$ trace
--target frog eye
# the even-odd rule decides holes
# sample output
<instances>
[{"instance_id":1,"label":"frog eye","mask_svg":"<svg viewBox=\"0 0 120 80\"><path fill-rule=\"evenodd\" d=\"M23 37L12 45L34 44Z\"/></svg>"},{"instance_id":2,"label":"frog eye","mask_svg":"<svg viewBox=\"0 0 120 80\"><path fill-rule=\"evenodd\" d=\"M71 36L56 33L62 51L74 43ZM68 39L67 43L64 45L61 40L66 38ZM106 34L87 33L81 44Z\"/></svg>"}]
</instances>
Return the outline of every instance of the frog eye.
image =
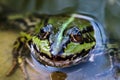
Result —
<instances>
[{"instance_id":1,"label":"frog eye","mask_svg":"<svg viewBox=\"0 0 120 80\"><path fill-rule=\"evenodd\" d=\"M42 39L48 39L50 35L50 34L52 31L52 26L53 25L49 24L47 25L40 30L39 37Z\"/></svg>"},{"instance_id":2,"label":"frog eye","mask_svg":"<svg viewBox=\"0 0 120 80\"><path fill-rule=\"evenodd\" d=\"M71 28L69 31L68 29L67 35L68 33L70 37L70 41L80 43L80 44L83 43L83 37L81 31L76 27Z\"/></svg>"}]
</instances>

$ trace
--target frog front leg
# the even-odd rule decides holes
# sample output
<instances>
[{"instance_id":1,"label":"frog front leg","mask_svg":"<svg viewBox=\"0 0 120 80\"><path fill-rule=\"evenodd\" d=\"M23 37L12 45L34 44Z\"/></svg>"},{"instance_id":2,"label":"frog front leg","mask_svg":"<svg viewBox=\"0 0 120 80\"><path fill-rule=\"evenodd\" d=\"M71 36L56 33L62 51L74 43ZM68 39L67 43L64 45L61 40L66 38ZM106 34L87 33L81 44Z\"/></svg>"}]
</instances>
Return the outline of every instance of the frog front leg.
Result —
<instances>
[{"instance_id":1,"label":"frog front leg","mask_svg":"<svg viewBox=\"0 0 120 80\"><path fill-rule=\"evenodd\" d=\"M26 65L27 61L26 63L26 58L29 58L30 54L29 56L30 51L28 47L28 41L26 37L20 37L15 41L14 46L12 53L13 57L12 64L12 66L9 71L6 75L9 76L13 74L19 66L24 74L24 76L25 80L29 80L28 74L26 69Z\"/></svg>"},{"instance_id":2,"label":"frog front leg","mask_svg":"<svg viewBox=\"0 0 120 80\"><path fill-rule=\"evenodd\" d=\"M117 80L118 80L118 75L117 74L119 73L120 69L120 55L119 57L120 52L119 48L110 48L108 52L110 57L111 67L110 72L113 72L113 77Z\"/></svg>"},{"instance_id":3,"label":"frog front leg","mask_svg":"<svg viewBox=\"0 0 120 80\"><path fill-rule=\"evenodd\" d=\"M117 75L120 70L120 55L119 57L120 52L119 48L111 47L113 48L107 48L105 53L103 54L108 54L110 63L110 67L109 70L103 72L96 75L98 77L107 76L105 75L112 74L112 76L113 76L115 80L118 80L118 75Z\"/></svg>"}]
</instances>

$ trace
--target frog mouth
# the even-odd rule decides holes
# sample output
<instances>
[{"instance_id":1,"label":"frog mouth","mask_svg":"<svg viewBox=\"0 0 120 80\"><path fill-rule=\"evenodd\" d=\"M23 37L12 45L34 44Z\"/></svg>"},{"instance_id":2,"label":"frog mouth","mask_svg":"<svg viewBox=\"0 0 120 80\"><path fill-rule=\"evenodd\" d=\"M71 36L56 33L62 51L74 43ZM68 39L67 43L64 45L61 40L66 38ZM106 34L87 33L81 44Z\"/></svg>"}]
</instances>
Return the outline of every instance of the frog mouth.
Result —
<instances>
[{"instance_id":1,"label":"frog mouth","mask_svg":"<svg viewBox=\"0 0 120 80\"><path fill-rule=\"evenodd\" d=\"M41 64L45 65L46 66L58 67L59 68L69 67L73 65L77 65L78 63L85 62L89 59L90 54L89 53L91 49L85 50L84 48L81 52L76 54L77 55L72 55L72 54L67 56L57 55L56 56L52 55L51 56L51 57L41 52L35 51L37 50L31 51L33 58L35 58L35 60L36 60Z\"/></svg>"}]
</instances>

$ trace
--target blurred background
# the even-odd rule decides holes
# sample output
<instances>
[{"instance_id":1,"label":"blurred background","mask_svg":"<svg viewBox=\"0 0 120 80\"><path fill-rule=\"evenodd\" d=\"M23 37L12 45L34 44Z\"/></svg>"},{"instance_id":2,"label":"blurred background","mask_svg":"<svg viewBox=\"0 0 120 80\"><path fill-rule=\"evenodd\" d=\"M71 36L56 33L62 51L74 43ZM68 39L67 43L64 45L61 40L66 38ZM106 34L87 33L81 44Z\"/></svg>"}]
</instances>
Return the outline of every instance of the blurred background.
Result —
<instances>
[{"instance_id":1,"label":"blurred background","mask_svg":"<svg viewBox=\"0 0 120 80\"><path fill-rule=\"evenodd\" d=\"M5 78L4 75L7 71L8 67L10 66L11 60L11 54L12 44L15 40L19 33L17 33L13 31L6 29L8 30L3 29L4 27L2 24L4 23L7 15L13 14L29 14L33 13L42 14L51 14L49 15L63 14L78 13L88 15L92 17L101 23L101 24L105 31L105 35L107 36L109 42L114 44L114 43L118 45L119 47L120 41L120 4L120 0L0 0L0 62L0 80L16 80L17 77L20 80L23 80L23 78L21 79L21 76L23 76L18 74L22 73L18 70L16 74L11 79L9 78ZM99 79L100 80L113 80L110 76L109 78ZM9 37L8 35L9 33ZM4 64L4 68L3 66ZM81 78L80 80L82 80Z\"/></svg>"}]
</instances>

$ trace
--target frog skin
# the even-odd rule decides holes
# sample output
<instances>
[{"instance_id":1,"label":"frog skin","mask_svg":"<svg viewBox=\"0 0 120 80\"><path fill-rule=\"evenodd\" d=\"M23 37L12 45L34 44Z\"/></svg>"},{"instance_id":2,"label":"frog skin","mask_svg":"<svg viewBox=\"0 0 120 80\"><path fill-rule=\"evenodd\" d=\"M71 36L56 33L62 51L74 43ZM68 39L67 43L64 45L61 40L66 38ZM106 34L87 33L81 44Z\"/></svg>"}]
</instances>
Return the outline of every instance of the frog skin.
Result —
<instances>
[{"instance_id":1,"label":"frog skin","mask_svg":"<svg viewBox=\"0 0 120 80\"><path fill-rule=\"evenodd\" d=\"M15 70L18 66L20 66L25 75L25 79L27 80L28 77L25 68L22 67L26 65L24 64L29 62L26 61L31 58L32 55L39 63L39 64L43 64L45 66L60 67L58 68L70 67L70 66L79 64L79 63L88 61L88 60L90 56L89 52L93 49L94 49L96 43L94 35L94 30L92 26L88 21L84 20L80 20L80 19L68 16L48 16L46 17L42 17L40 21L42 21L37 25L38 24L34 25L37 26L36 30L33 30L35 31L31 33L21 32L21 33L20 37L18 37L14 44L14 47L12 52L13 56L13 64L11 68L7 74L7 76L11 75Z\"/></svg>"}]
</instances>

